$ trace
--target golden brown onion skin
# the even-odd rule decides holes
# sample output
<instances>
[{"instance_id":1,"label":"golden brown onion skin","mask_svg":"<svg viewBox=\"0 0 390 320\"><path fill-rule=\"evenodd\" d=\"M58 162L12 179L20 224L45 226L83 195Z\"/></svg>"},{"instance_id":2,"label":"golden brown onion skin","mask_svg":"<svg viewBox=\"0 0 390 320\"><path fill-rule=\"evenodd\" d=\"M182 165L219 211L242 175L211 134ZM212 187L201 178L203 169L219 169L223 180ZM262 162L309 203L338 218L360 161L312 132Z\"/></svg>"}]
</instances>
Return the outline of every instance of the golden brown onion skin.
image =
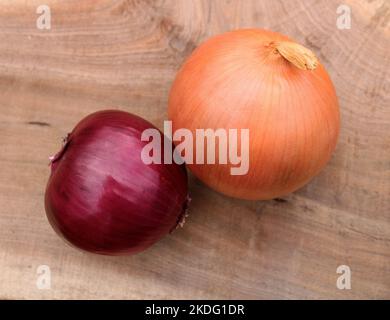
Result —
<instances>
[{"instance_id":1,"label":"golden brown onion skin","mask_svg":"<svg viewBox=\"0 0 390 320\"><path fill-rule=\"evenodd\" d=\"M321 62L315 70L301 70L284 58L271 47L270 43L292 40L283 35L269 31L257 29L248 29L230 32L211 38L195 50L179 71L171 89L169 100L169 118L173 123L173 130L186 127L195 135L195 129L204 128L216 129L221 128L249 129L249 172L245 175L230 175L231 165L211 164L188 164L193 174L210 187L224 194L237 198L259 200L275 198L292 192L303 186L325 166L335 148L339 131L339 108L334 86ZM196 147L194 138L194 156Z\"/></svg>"}]
</instances>

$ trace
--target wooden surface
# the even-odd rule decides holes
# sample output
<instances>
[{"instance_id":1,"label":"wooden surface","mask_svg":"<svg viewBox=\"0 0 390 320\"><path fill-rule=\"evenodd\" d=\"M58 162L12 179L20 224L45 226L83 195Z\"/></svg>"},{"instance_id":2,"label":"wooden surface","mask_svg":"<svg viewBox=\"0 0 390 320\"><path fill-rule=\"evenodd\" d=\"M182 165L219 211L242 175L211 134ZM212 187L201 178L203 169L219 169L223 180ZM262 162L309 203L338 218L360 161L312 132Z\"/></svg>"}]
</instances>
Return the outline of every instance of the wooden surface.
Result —
<instances>
[{"instance_id":1,"label":"wooden surface","mask_svg":"<svg viewBox=\"0 0 390 320\"><path fill-rule=\"evenodd\" d=\"M0 1L0 298L123 298L127 299L152 298L250 298L338 298L390 298L390 165L389 32L390 8L387 0L345 1L352 9L351 30L339 30L336 26L338 1L321 0L294 1L254 0L230 1L205 0L159 1L88 0L46 1L52 12L52 30L36 29L36 8L42 1ZM161 128L165 118L169 88L181 63L201 41L212 35L240 27L262 27L285 33L315 51L330 73L339 95L342 120L341 134L335 154L328 166L306 187L282 199L263 202L238 201L219 195L192 178L190 182L192 204L187 225L145 252L131 257L105 257L80 252L69 247L53 232L46 219L43 200L45 185L49 174L48 157L58 150L63 136L84 116L91 112L113 106L143 116ZM346 264L352 269L352 290L338 290L336 267ZM38 265L49 265L52 278L50 290L39 290L36 285Z\"/></svg>"}]
</instances>

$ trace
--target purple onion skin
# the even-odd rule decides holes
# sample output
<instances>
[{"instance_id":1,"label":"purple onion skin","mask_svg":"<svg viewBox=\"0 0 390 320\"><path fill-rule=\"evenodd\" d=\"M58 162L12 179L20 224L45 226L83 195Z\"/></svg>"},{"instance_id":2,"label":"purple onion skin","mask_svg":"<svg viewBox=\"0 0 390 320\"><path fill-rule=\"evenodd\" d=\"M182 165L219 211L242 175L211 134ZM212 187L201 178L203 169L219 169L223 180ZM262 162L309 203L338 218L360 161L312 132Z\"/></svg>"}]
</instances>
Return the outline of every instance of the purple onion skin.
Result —
<instances>
[{"instance_id":1,"label":"purple onion skin","mask_svg":"<svg viewBox=\"0 0 390 320\"><path fill-rule=\"evenodd\" d=\"M48 182L45 197L45 208L48 219L58 234L75 247L94 253L110 255L133 254L144 250L173 230L184 216L187 205L188 193L187 174L184 165L170 164L144 164L141 158L141 150L148 142L141 141L141 134L145 129L155 128L152 124L137 116L122 111L109 110L93 113L82 120L67 137L64 147L52 160L52 172ZM164 137L160 131L162 142Z\"/></svg>"}]
</instances>

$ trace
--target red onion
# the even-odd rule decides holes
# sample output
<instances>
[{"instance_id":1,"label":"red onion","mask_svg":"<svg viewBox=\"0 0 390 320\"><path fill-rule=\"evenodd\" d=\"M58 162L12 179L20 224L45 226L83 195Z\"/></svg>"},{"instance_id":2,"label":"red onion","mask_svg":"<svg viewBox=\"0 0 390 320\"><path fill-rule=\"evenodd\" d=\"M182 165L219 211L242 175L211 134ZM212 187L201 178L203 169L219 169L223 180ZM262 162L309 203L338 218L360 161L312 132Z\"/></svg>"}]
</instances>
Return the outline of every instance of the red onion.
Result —
<instances>
[{"instance_id":1,"label":"red onion","mask_svg":"<svg viewBox=\"0 0 390 320\"><path fill-rule=\"evenodd\" d=\"M147 129L157 129L147 121L137 116L121 111L108 110L94 113L83 119L68 136L61 151L52 158L51 168L52 172L46 189L45 206L48 219L55 230L74 246L90 252L112 255L136 253L145 249L173 230L184 218L188 200L187 174L184 166L176 164L145 164L141 158L141 151L148 142L141 141L142 132ZM163 134L158 130L163 142ZM163 154L163 143L161 145Z\"/></svg>"}]
</instances>

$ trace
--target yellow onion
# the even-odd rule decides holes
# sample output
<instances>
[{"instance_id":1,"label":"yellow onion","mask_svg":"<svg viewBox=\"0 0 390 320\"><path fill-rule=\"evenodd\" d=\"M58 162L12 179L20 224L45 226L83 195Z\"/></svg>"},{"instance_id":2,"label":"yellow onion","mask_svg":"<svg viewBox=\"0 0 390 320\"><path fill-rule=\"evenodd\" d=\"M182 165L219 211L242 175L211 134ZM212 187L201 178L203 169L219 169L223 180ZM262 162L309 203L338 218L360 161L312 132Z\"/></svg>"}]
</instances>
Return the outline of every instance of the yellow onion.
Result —
<instances>
[{"instance_id":1,"label":"yellow onion","mask_svg":"<svg viewBox=\"0 0 390 320\"><path fill-rule=\"evenodd\" d=\"M217 142L215 146L216 164L197 163L196 138L193 139L194 162L187 164L193 174L210 187L226 195L246 199L269 199L285 195L303 186L321 170L329 160L336 145L339 129L339 107L334 87L324 67L316 57L313 52L283 35L271 31L256 29L247 29L230 32L211 38L197 48L184 64L178 73L171 90L169 100L169 118L172 122L174 132L179 129L186 128L196 137L196 129L237 129L240 133L244 128L249 131L248 156L249 166L246 173L233 175L231 168L238 166L230 160L225 164L221 161ZM230 148L241 150L240 139L228 141ZM200 152L207 152L206 147Z\"/></svg>"}]
</instances>

